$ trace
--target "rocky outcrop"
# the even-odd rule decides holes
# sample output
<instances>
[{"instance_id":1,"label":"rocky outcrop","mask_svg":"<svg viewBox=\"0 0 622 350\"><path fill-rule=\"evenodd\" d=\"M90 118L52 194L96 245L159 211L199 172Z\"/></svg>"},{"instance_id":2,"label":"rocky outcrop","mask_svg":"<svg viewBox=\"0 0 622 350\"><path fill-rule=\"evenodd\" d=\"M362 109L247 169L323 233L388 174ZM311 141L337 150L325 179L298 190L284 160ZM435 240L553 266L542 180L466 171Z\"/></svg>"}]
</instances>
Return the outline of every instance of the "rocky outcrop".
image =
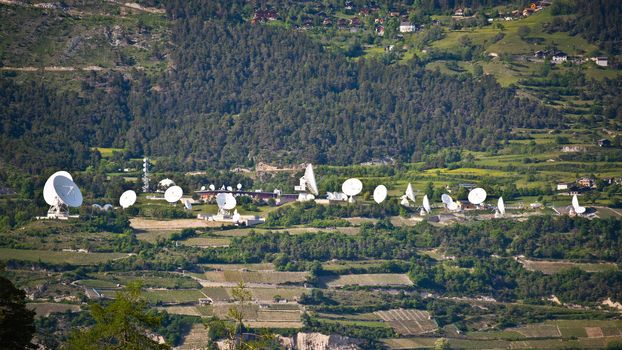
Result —
<instances>
[{"instance_id":1,"label":"rocky outcrop","mask_svg":"<svg viewBox=\"0 0 622 350\"><path fill-rule=\"evenodd\" d=\"M359 345L361 341L340 335L326 335L319 333L297 333L296 337L279 337L279 341L284 348L290 350L358 350L362 348Z\"/></svg>"}]
</instances>

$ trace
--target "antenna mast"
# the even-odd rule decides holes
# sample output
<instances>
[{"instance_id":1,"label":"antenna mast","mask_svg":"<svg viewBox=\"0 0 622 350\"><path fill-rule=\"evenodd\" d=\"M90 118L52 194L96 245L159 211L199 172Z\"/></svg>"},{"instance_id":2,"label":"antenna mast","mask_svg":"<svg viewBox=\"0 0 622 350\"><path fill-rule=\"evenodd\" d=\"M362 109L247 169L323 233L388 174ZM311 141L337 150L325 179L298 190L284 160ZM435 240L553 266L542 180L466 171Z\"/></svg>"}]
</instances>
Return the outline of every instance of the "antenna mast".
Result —
<instances>
[{"instance_id":1,"label":"antenna mast","mask_svg":"<svg viewBox=\"0 0 622 350\"><path fill-rule=\"evenodd\" d=\"M149 184L150 182L148 168L149 164L149 160L146 156L143 160L143 178L142 176L143 185L142 189L144 193L150 192L149 191Z\"/></svg>"}]
</instances>

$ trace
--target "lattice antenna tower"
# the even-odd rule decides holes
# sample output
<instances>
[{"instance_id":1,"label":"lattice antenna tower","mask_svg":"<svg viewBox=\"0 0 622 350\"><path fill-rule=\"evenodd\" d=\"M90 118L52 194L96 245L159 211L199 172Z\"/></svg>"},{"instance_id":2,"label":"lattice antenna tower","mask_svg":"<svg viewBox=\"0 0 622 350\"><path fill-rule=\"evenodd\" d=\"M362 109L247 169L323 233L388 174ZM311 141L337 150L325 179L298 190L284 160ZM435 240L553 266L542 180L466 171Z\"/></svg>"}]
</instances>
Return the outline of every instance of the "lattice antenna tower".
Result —
<instances>
[{"instance_id":1,"label":"lattice antenna tower","mask_svg":"<svg viewBox=\"0 0 622 350\"><path fill-rule=\"evenodd\" d=\"M143 175L142 180L143 184L142 191L145 193L149 192L150 185L149 170L149 161L147 157L146 156L143 160Z\"/></svg>"}]
</instances>

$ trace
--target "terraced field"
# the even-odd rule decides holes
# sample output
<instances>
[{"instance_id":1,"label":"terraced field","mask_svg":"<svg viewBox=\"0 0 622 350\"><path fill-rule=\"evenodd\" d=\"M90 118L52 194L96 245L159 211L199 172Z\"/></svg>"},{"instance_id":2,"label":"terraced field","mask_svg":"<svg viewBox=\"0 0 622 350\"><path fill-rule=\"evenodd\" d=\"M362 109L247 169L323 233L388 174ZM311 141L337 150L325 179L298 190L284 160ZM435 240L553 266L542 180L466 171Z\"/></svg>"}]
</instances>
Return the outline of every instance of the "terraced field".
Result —
<instances>
[{"instance_id":1,"label":"terraced field","mask_svg":"<svg viewBox=\"0 0 622 350\"><path fill-rule=\"evenodd\" d=\"M399 334L408 336L415 335L420 335L436 331L438 328L438 324L432 318L428 312L414 309L394 309L390 310L373 312L379 317L386 322Z\"/></svg>"},{"instance_id":2,"label":"terraced field","mask_svg":"<svg viewBox=\"0 0 622 350\"><path fill-rule=\"evenodd\" d=\"M371 286L412 286L413 284L406 274L366 274L344 275L340 275L337 279L326 277L320 280L329 287L342 287L348 285Z\"/></svg>"}]
</instances>

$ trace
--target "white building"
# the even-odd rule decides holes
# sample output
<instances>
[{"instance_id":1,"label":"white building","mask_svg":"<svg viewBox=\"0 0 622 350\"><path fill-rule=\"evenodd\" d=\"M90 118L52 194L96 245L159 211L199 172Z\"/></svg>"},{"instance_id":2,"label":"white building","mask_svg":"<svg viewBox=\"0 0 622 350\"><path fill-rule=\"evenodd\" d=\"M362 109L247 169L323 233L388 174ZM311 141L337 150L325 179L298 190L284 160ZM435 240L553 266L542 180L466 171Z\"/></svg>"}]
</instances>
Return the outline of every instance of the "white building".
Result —
<instances>
[{"instance_id":1,"label":"white building","mask_svg":"<svg viewBox=\"0 0 622 350\"><path fill-rule=\"evenodd\" d=\"M590 59L596 63L596 65L603 67L607 67L608 65L608 58L606 57L593 57Z\"/></svg>"},{"instance_id":2,"label":"white building","mask_svg":"<svg viewBox=\"0 0 622 350\"><path fill-rule=\"evenodd\" d=\"M400 24L399 31L402 33L408 33L415 32L416 30L416 25L407 22L403 22Z\"/></svg>"}]
</instances>

